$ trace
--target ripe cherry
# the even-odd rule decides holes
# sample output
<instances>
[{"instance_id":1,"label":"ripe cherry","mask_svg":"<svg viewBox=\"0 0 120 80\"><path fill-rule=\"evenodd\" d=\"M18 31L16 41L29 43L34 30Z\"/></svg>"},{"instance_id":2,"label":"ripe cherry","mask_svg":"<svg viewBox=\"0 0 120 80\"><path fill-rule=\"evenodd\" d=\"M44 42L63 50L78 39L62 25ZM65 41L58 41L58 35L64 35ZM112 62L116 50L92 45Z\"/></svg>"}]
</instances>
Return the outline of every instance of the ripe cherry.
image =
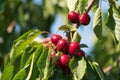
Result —
<instances>
[{"instance_id":1,"label":"ripe cherry","mask_svg":"<svg viewBox=\"0 0 120 80\"><path fill-rule=\"evenodd\" d=\"M57 47L58 51L65 51L66 50L68 46L68 42L64 39L60 39L62 40L59 40L56 47Z\"/></svg>"},{"instance_id":2,"label":"ripe cherry","mask_svg":"<svg viewBox=\"0 0 120 80\"><path fill-rule=\"evenodd\" d=\"M72 42L69 44L68 51L71 55L78 53L80 49L80 46L78 42Z\"/></svg>"},{"instance_id":3,"label":"ripe cherry","mask_svg":"<svg viewBox=\"0 0 120 80\"><path fill-rule=\"evenodd\" d=\"M68 20L73 23L79 23L79 17L80 15L74 11L72 11L68 13Z\"/></svg>"},{"instance_id":4,"label":"ripe cherry","mask_svg":"<svg viewBox=\"0 0 120 80\"><path fill-rule=\"evenodd\" d=\"M89 17L88 13L84 12L81 16L80 19L80 23L83 25L88 25L90 21L90 15Z\"/></svg>"},{"instance_id":5,"label":"ripe cherry","mask_svg":"<svg viewBox=\"0 0 120 80\"><path fill-rule=\"evenodd\" d=\"M86 55L85 54L83 50L80 50L76 55L81 57L82 56Z\"/></svg>"},{"instance_id":6,"label":"ripe cherry","mask_svg":"<svg viewBox=\"0 0 120 80\"><path fill-rule=\"evenodd\" d=\"M61 38L62 40L62 37L61 36L57 34L53 34L50 39L52 43L56 45Z\"/></svg>"},{"instance_id":7,"label":"ripe cherry","mask_svg":"<svg viewBox=\"0 0 120 80\"><path fill-rule=\"evenodd\" d=\"M70 57L68 55L64 54L63 53L60 57L60 65L63 66L68 66L69 60L70 62Z\"/></svg>"}]
</instances>

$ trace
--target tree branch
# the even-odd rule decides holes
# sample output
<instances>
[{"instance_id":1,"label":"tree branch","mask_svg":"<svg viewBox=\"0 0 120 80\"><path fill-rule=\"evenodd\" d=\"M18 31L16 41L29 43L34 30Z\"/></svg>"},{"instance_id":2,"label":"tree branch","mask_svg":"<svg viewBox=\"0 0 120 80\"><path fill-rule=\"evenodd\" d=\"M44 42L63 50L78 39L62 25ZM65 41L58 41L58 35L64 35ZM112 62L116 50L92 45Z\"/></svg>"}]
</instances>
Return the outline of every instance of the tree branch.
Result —
<instances>
[{"instance_id":1,"label":"tree branch","mask_svg":"<svg viewBox=\"0 0 120 80\"><path fill-rule=\"evenodd\" d=\"M84 12L88 13L95 1L98 1L96 0L90 0L87 6L86 7Z\"/></svg>"}]
</instances>

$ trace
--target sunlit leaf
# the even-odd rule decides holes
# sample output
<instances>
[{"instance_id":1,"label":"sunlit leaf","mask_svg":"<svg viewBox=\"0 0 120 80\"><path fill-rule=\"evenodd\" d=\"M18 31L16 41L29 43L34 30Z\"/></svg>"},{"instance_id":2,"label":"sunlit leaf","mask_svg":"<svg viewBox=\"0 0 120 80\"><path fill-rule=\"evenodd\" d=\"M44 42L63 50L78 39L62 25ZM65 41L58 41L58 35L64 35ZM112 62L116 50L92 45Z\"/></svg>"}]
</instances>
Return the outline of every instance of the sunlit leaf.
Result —
<instances>
[{"instance_id":1,"label":"sunlit leaf","mask_svg":"<svg viewBox=\"0 0 120 80\"><path fill-rule=\"evenodd\" d=\"M81 57L81 59L76 59L75 57L73 58L72 59L69 64L69 66L73 74L75 80L79 80L82 79L85 74L86 70L87 67L86 62L84 58L85 57Z\"/></svg>"},{"instance_id":2,"label":"sunlit leaf","mask_svg":"<svg viewBox=\"0 0 120 80\"><path fill-rule=\"evenodd\" d=\"M81 39L81 38L80 34L76 31L77 32L74 32L72 40L72 42L78 42L79 43Z\"/></svg>"},{"instance_id":3,"label":"sunlit leaf","mask_svg":"<svg viewBox=\"0 0 120 80\"><path fill-rule=\"evenodd\" d=\"M48 48L44 48L43 52L42 53L37 62L37 65L40 72L40 76L41 80L44 79L42 80L47 79L48 79L50 75L49 73L49 69L50 59L50 52Z\"/></svg>"},{"instance_id":4,"label":"sunlit leaf","mask_svg":"<svg viewBox=\"0 0 120 80\"><path fill-rule=\"evenodd\" d=\"M3 72L2 75L1 79L4 80L11 80L13 76L14 72L14 66L10 65L6 66L6 67Z\"/></svg>"},{"instance_id":5,"label":"sunlit leaf","mask_svg":"<svg viewBox=\"0 0 120 80\"><path fill-rule=\"evenodd\" d=\"M95 13L99 6L99 0L95 0L95 1L91 8L92 11L95 15Z\"/></svg>"},{"instance_id":6,"label":"sunlit leaf","mask_svg":"<svg viewBox=\"0 0 120 80\"><path fill-rule=\"evenodd\" d=\"M18 45L14 44L13 47L14 49L11 50L12 53L10 54L10 58L13 58L14 56L14 59L22 53L22 51L24 51L29 45L30 47L30 44L33 40L35 38L40 34L40 31L38 30L34 30L30 31L25 34L15 41L16 44L16 41L19 42L19 40L23 42L20 42ZM28 34L27 35L27 33L28 33Z\"/></svg>"},{"instance_id":7,"label":"sunlit leaf","mask_svg":"<svg viewBox=\"0 0 120 80\"><path fill-rule=\"evenodd\" d=\"M70 11L71 11L75 10L75 6L78 0L67 0L67 5Z\"/></svg>"},{"instance_id":8,"label":"sunlit leaf","mask_svg":"<svg viewBox=\"0 0 120 80\"><path fill-rule=\"evenodd\" d=\"M113 15L116 25L115 26L115 35L118 41L120 41L120 13L118 9L117 11L117 9L113 7L113 12L114 10Z\"/></svg>"},{"instance_id":9,"label":"sunlit leaf","mask_svg":"<svg viewBox=\"0 0 120 80\"><path fill-rule=\"evenodd\" d=\"M101 8L98 8L96 12L95 12L93 24L93 28L94 32L98 39L101 39L102 37L102 13Z\"/></svg>"},{"instance_id":10,"label":"sunlit leaf","mask_svg":"<svg viewBox=\"0 0 120 80\"><path fill-rule=\"evenodd\" d=\"M80 14L81 15L85 9L85 8L87 4L88 0L78 0L75 7L75 10L79 12Z\"/></svg>"},{"instance_id":11,"label":"sunlit leaf","mask_svg":"<svg viewBox=\"0 0 120 80\"><path fill-rule=\"evenodd\" d=\"M76 31L77 30L76 27L68 25L61 25L63 26L59 27L59 30L68 31Z\"/></svg>"}]
</instances>

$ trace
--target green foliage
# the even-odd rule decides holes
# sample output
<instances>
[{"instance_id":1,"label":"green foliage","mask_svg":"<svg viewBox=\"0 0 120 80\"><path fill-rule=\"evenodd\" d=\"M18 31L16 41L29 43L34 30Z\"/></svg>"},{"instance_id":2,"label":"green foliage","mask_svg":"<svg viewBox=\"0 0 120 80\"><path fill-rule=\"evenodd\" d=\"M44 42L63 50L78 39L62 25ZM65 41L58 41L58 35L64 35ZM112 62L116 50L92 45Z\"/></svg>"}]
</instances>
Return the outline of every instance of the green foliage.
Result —
<instances>
[{"instance_id":1,"label":"green foliage","mask_svg":"<svg viewBox=\"0 0 120 80\"><path fill-rule=\"evenodd\" d=\"M44 47L43 44L34 42L34 38L42 33L41 31L32 30L28 32L27 32L24 34L14 42L13 46L17 45L16 47L12 47L11 51L12 50L17 50L10 53L8 58L10 58L11 59L7 62L6 62L2 75L1 80L37 80L35 79L44 80L56 80L60 79L64 80L68 79L75 80L79 80L84 78L82 77L90 78L84 75L88 73L87 70L88 69L93 71L94 69L94 68L89 67L86 65L90 65L94 66L94 64L90 63L88 64L87 61L90 61L85 57L76 57L76 56L72 58L69 64L69 65L71 72L71 73L64 75L62 70L57 67L56 67L55 63L59 58L60 53L56 54L57 55L55 60L54 63L51 63L50 60L50 52L51 52L49 48L48 47ZM96 77L101 78L99 71L100 73L100 71L96 69L96 67L95 65L95 71L97 71L96 74L100 75ZM22 40L21 44L17 44ZM98 65L97 68L100 68ZM26 43L27 44L22 44L24 43ZM20 49L17 49L18 48Z\"/></svg>"},{"instance_id":2,"label":"green foliage","mask_svg":"<svg viewBox=\"0 0 120 80\"><path fill-rule=\"evenodd\" d=\"M85 9L86 5L88 0L67 0L67 4L70 11L74 11L74 10L80 13L81 15Z\"/></svg>"},{"instance_id":3,"label":"green foliage","mask_svg":"<svg viewBox=\"0 0 120 80\"><path fill-rule=\"evenodd\" d=\"M86 70L86 66L87 68L86 63L86 62L83 56L82 58L77 60L78 59L74 58L70 61L69 65L74 77L74 80L78 80L82 79L85 74Z\"/></svg>"},{"instance_id":4,"label":"green foliage","mask_svg":"<svg viewBox=\"0 0 120 80\"><path fill-rule=\"evenodd\" d=\"M102 13L101 8L98 8L95 13L94 15L93 28L94 32L97 37L97 38L101 39L102 37Z\"/></svg>"}]
</instances>

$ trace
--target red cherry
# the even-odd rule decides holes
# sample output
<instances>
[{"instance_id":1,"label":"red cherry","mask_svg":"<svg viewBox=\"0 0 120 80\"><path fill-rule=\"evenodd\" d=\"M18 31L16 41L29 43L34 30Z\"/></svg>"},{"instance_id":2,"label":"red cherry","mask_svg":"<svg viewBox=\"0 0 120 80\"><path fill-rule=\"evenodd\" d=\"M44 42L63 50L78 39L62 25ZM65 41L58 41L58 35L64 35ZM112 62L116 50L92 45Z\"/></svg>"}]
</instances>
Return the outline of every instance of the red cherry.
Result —
<instances>
[{"instance_id":1,"label":"red cherry","mask_svg":"<svg viewBox=\"0 0 120 80\"><path fill-rule=\"evenodd\" d=\"M68 42L64 39L62 39L58 41L57 46L56 46L59 51L65 51L66 50L68 46Z\"/></svg>"},{"instance_id":2,"label":"red cherry","mask_svg":"<svg viewBox=\"0 0 120 80\"><path fill-rule=\"evenodd\" d=\"M83 25L88 25L90 21L90 15L89 17L88 13L84 12L81 16L80 19L80 23Z\"/></svg>"},{"instance_id":3,"label":"red cherry","mask_svg":"<svg viewBox=\"0 0 120 80\"><path fill-rule=\"evenodd\" d=\"M50 39L52 43L56 45L61 38L62 40L62 37L61 36L57 34L53 34Z\"/></svg>"},{"instance_id":4,"label":"red cherry","mask_svg":"<svg viewBox=\"0 0 120 80\"><path fill-rule=\"evenodd\" d=\"M85 54L83 50L80 50L76 55L81 57L82 56L86 55Z\"/></svg>"},{"instance_id":5,"label":"red cherry","mask_svg":"<svg viewBox=\"0 0 120 80\"><path fill-rule=\"evenodd\" d=\"M80 46L78 42L71 42L69 45L68 50L71 55L78 53L80 49Z\"/></svg>"},{"instance_id":6,"label":"red cherry","mask_svg":"<svg viewBox=\"0 0 120 80\"><path fill-rule=\"evenodd\" d=\"M63 53L60 57L60 62L61 66L68 66L69 60L70 62L70 57L68 55L64 54Z\"/></svg>"},{"instance_id":7,"label":"red cherry","mask_svg":"<svg viewBox=\"0 0 120 80\"><path fill-rule=\"evenodd\" d=\"M72 11L68 13L68 20L73 23L79 23L79 17L80 15L74 11Z\"/></svg>"}]
</instances>

